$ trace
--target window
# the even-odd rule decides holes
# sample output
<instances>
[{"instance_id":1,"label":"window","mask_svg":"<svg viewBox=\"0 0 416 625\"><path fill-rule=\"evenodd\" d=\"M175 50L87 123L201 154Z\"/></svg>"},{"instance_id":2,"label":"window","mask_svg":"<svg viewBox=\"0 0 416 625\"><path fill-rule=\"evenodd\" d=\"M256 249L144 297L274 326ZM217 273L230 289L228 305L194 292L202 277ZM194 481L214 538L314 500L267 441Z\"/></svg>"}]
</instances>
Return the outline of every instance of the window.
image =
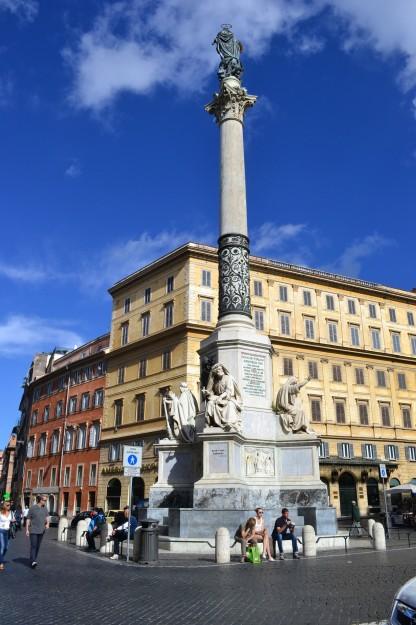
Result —
<instances>
[{"instance_id":1,"label":"window","mask_svg":"<svg viewBox=\"0 0 416 625\"><path fill-rule=\"evenodd\" d=\"M389 317L390 321L395 323L397 321L396 314L396 310L393 308L389 308Z\"/></svg>"},{"instance_id":2,"label":"window","mask_svg":"<svg viewBox=\"0 0 416 625\"><path fill-rule=\"evenodd\" d=\"M94 394L94 408L99 407L103 405L104 395L104 390L102 389L97 389Z\"/></svg>"},{"instance_id":3,"label":"window","mask_svg":"<svg viewBox=\"0 0 416 625\"><path fill-rule=\"evenodd\" d=\"M142 336L146 336L149 334L150 328L150 312L145 312L147 313L143 313L141 321L142 321Z\"/></svg>"},{"instance_id":4,"label":"window","mask_svg":"<svg viewBox=\"0 0 416 625\"><path fill-rule=\"evenodd\" d=\"M337 323L335 322L328 322L328 337L330 342L336 343L338 342Z\"/></svg>"},{"instance_id":5,"label":"window","mask_svg":"<svg viewBox=\"0 0 416 625\"><path fill-rule=\"evenodd\" d=\"M350 325L350 329L351 343L352 346L358 346L360 345L359 326L354 325Z\"/></svg>"},{"instance_id":6,"label":"window","mask_svg":"<svg viewBox=\"0 0 416 625\"><path fill-rule=\"evenodd\" d=\"M358 402L359 421L361 425L368 425L369 421L368 416L368 406L367 402Z\"/></svg>"},{"instance_id":7,"label":"window","mask_svg":"<svg viewBox=\"0 0 416 625\"><path fill-rule=\"evenodd\" d=\"M365 384L364 373L364 369L362 368L355 368L355 380L357 385L363 385Z\"/></svg>"},{"instance_id":8,"label":"window","mask_svg":"<svg viewBox=\"0 0 416 625\"><path fill-rule=\"evenodd\" d=\"M144 358L139 361L139 370L138 372L139 378L143 378L146 377L147 373L147 360L148 359Z\"/></svg>"},{"instance_id":9,"label":"window","mask_svg":"<svg viewBox=\"0 0 416 625\"><path fill-rule=\"evenodd\" d=\"M414 318L414 313L409 311L408 313L407 311L407 317L408 325L413 326L415 325Z\"/></svg>"},{"instance_id":10,"label":"window","mask_svg":"<svg viewBox=\"0 0 416 625\"><path fill-rule=\"evenodd\" d=\"M81 399L81 410L86 410L89 408L90 400L90 394L88 393L83 393Z\"/></svg>"},{"instance_id":11,"label":"window","mask_svg":"<svg viewBox=\"0 0 416 625\"><path fill-rule=\"evenodd\" d=\"M356 304L355 300L351 299L348 299L348 313L354 315L356 314Z\"/></svg>"},{"instance_id":12,"label":"window","mask_svg":"<svg viewBox=\"0 0 416 625\"><path fill-rule=\"evenodd\" d=\"M38 401L40 396L40 388L38 387L34 390L33 397L33 401Z\"/></svg>"},{"instance_id":13,"label":"window","mask_svg":"<svg viewBox=\"0 0 416 625\"><path fill-rule=\"evenodd\" d=\"M76 480L76 486L82 486L83 480L83 467L82 465L78 465L77 467Z\"/></svg>"},{"instance_id":14,"label":"window","mask_svg":"<svg viewBox=\"0 0 416 625\"><path fill-rule=\"evenodd\" d=\"M313 398L315 399L311 399L311 417L312 421L316 422L320 422L321 420L321 400L317 398Z\"/></svg>"},{"instance_id":15,"label":"window","mask_svg":"<svg viewBox=\"0 0 416 625\"><path fill-rule=\"evenodd\" d=\"M162 368L163 370L167 370L171 368L171 351L169 350L167 350L162 353Z\"/></svg>"},{"instance_id":16,"label":"window","mask_svg":"<svg viewBox=\"0 0 416 625\"><path fill-rule=\"evenodd\" d=\"M211 322L211 310L212 306L211 305L211 301L207 300L201 300L201 319L202 321Z\"/></svg>"},{"instance_id":17,"label":"window","mask_svg":"<svg viewBox=\"0 0 416 625\"><path fill-rule=\"evenodd\" d=\"M63 401L61 400L59 400L56 405L55 412L56 419L62 416L63 412Z\"/></svg>"},{"instance_id":18,"label":"window","mask_svg":"<svg viewBox=\"0 0 416 625\"><path fill-rule=\"evenodd\" d=\"M150 303L151 299L151 287L147 287L144 292L144 303L146 304Z\"/></svg>"},{"instance_id":19,"label":"window","mask_svg":"<svg viewBox=\"0 0 416 625\"><path fill-rule=\"evenodd\" d=\"M65 441L64 448L65 452L69 452L72 450L73 440L73 435L72 430L66 430L65 435Z\"/></svg>"},{"instance_id":20,"label":"window","mask_svg":"<svg viewBox=\"0 0 416 625\"><path fill-rule=\"evenodd\" d=\"M77 435L77 449L80 450L85 449L86 445L86 427L83 425L78 428Z\"/></svg>"},{"instance_id":21,"label":"window","mask_svg":"<svg viewBox=\"0 0 416 625\"><path fill-rule=\"evenodd\" d=\"M262 297L263 295L262 282L258 280L254 280L254 295L257 296Z\"/></svg>"},{"instance_id":22,"label":"window","mask_svg":"<svg viewBox=\"0 0 416 625\"><path fill-rule=\"evenodd\" d=\"M379 329L373 328L371 330L371 335L372 345L373 349L381 349L381 344L380 333Z\"/></svg>"},{"instance_id":23,"label":"window","mask_svg":"<svg viewBox=\"0 0 416 625\"><path fill-rule=\"evenodd\" d=\"M58 382L58 390L60 391L64 389L65 387L65 375L64 377L63 375L59 377Z\"/></svg>"},{"instance_id":24,"label":"window","mask_svg":"<svg viewBox=\"0 0 416 625\"><path fill-rule=\"evenodd\" d=\"M65 487L69 487L70 485L70 467L68 466L66 466L64 471L63 486Z\"/></svg>"},{"instance_id":25,"label":"window","mask_svg":"<svg viewBox=\"0 0 416 625\"><path fill-rule=\"evenodd\" d=\"M52 393L52 382L49 382L47 385L46 393L49 397Z\"/></svg>"},{"instance_id":26,"label":"window","mask_svg":"<svg viewBox=\"0 0 416 625\"><path fill-rule=\"evenodd\" d=\"M264 311L259 309L254 309L254 320L256 329L262 331L264 330Z\"/></svg>"},{"instance_id":27,"label":"window","mask_svg":"<svg viewBox=\"0 0 416 625\"><path fill-rule=\"evenodd\" d=\"M164 324L165 328L167 328L173 325L173 302L169 302L165 304L164 309Z\"/></svg>"},{"instance_id":28,"label":"window","mask_svg":"<svg viewBox=\"0 0 416 625\"><path fill-rule=\"evenodd\" d=\"M344 442L338 444L338 453L341 458L349 459L354 457L353 449L353 445L350 443Z\"/></svg>"},{"instance_id":29,"label":"window","mask_svg":"<svg viewBox=\"0 0 416 625\"><path fill-rule=\"evenodd\" d=\"M96 368L96 375L99 376L104 375L106 372L106 363L104 362L98 362Z\"/></svg>"},{"instance_id":30,"label":"window","mask_svg":"<svg viewBox=\"0 0 416 625\"><path fill-rule=\"evenodd\" d=\"M376 305L374 304L369 304L369 317L372 318L377 318L377 312Z\"/></svg>"},{"instance_id":31,"label":"window","mask_svg":"<svg viewBox=\"0 0 416 625\"><path fill-rule=\"evenodd\" d=\"M31 426L35 426L37 424L37 420L38 412L39 411L35 410L32 412L31 419Z\"/></svg>"},{"instance_id":32,"label":"window","mask_svg":"<svg viewBox=\"0 0 416 625\"><path fill-rule=\"evenodd\" d=\"M142 421L145 419L145 395L146 394L143 393L136 395L136 420L137 422Z\"/></svg>"},{"instance_id":33,"label":"window","mask_svg":"<svg viewBox=\"0 0 416 625\"><path fill-rule=\"evenodd\" d=\"M42 434L39 440L38 453L39 456L44 456L46 452L46 434Z\"/></svg>"},{"instance_id":34,"label":"window","mask_svg":"<svg viewBox=\"0 0 416 625\"><path fill-rule=\"evenodd\" d=\"M342 424L346 422L345 409L345 403L343 400L342 400L335 401L336 423Z\"/></svg>"},{"instance_id":35,"label":"window","mask_svg":"<svg viewBox=\"0 0 416 625\"><path fill-rule=\"evenodd\" d=\"M405 390L407 387L406 379L406 375L403 373L398 373L398 386L400 390Z\"/></svg>"},{"instance_id":36,"label":"window","mask_svg":"<svg viewBox=\"0 0 416 625\"><path fill-rule=\"evenodd\" d=\"M293 376L293 360L290 358L284 358L283 361L283 375L288 376Z\"/></svg>"},{"instance_id":37,"label":"window","mask_svg":"<svg viewBox=\"0 0 416 625\"><path fill-rule=\"evenodd\" d=\"M333 365L332 368L333 381L336 382L342 382L342 373L341 366L339 365Z\"/></svg>"},{"instance_id":38,"label":"window","mask_svg":"<svg viewBox=\"0 0 416 625\"><path fill-rule=\"evenodd\" d=\"M416 336L411 336L410 339L411 346L411 350L413 355L416 355Z\"/></svg>"},{"instance_id":39,"label":"window","mask_svg":"<svg viewBox=\"0 0 416 625\"><path fill-rule=\"evenodd\" d=\"M131 300L130 298L126 298L124 301L124 313L126 313L130 312L131 306Z\"/></svg>"},{"instance_id":40,"label":"window","mask_svg":"<svg viewBox=\"0 0 416 625\"><path fill-rule=\"evenodd\" d=\"M401 348L400 333L393 333L391 334L392 340L392 344L393 350L395 353L399 353L401 352Z\"/></svg>"},{"instance_id":41,"label":"window","mask_svg":"<svg viewBox=\"0 0 416 625\"><path fill-rule=\"evenodd\" d=\"M72 397L71 396L69 400L68 411L71 415L72 414L76 412L77 404L77 397L75 396Z\"/></svg>"},{"instance_id":42,"label":"window","mask_svg":"<svg viewBox=\"0 0 416 625\"><path fill-rule=\"evenodd\" d=\"M409 446L406 448L407 458L410 461L416 461L416 446Z\"/></svg>"},{"instance_id":43,"label":"window","mask_svg":"<svg viewBox=\"0 0 416 625\"><path fill-rule=\"evenodd\" d=\"M408 429L412 427L411 420L411 411L410 406L401 406L402 417L403 423L403 427Z\"/></svg>"},{"instance_id":44,"label":"window","mask_svg":"<svg viewBox=\"0 0 416 625\"><path fill-rule=\"evenodd\" d=\"M304 306L311 306L312 304L311 292L309 291L304 290L303 293L303 302Z\"/></svg>"},{"instance_id":45,"label":"window","mask_svg":"<svg viewBox=\"0 0 416 625\"><path fill-rule=\"evenodd\" d=\"M288 300L288 291L287 286L280 285L279 288L279 297L280 301L285 302L289 301Z\"/></svg>"},{"instance_id":46,"label":"window","mask_svg":"<svg viewBox=\"0 0 416 625\"><path fill-rule=\"evenodd\" d=\"M376 446L370 443L366 443L362 445L362 457L365 459L369 459L374 460L376 457Z\"/></svg>"},{"instance_id":47,"label":"window","mask_svg":"<svg viewBox=\"0 0 416 625\"><path fill-rule=\"evenodd\" d=\"M119 384L123 384L125 380L125 368L124 366L120 366L118 369L117 378L117 383Z\"/></svg>"},{"instance_id":48,"label":"window","mask_svg":"<svg viewBox=\"0 0 416 625\"><path fill-rule=\"evenodd\" d=\"M377 386L380 387L385 388L386 386L386 379L385 372L381 370L377 370L376 373Z\"/></svg>"},{"instance_id":49,"label":"window","mask_svg":"<svg viewBox=\"0 0 416 625\"><path fill-rule=\"evenodd\" d=\"M100 425L99 423L95 423L91 425L89 433L89 447L92 448L96 448L98 445L100 437Z\"/></svg>"},{"instance_id":50,"label":"window","mask_svg":"<svg viewBox=\"0 0 416 625\"><path fill-rule=\"evenodd\" d=\"M285 313L280 313L280 330L282 335L285 335L290 336L290 315Z\"/></svg>"},{"instance_id":51,"label":"window","mask_svg":"<svg viewBox=\"0 0 416 625\"><path fill-rule=\"evenodd\" d=\"M37 485L38 488L43 487L44 471L44 469L43 468L38 470L38 474Z\"/></svg>"},{"instance_id":52,"label":"window","mask_svg":"<svg viewBox=\"0 0 416 625\"><path fill-rule=\"evenodd\" d=\"M121 445L118 443L114 443L109 445L109 462L115 462L121 459Z\"/></svg>"},{"instance_id":53,"label":"window","mask_svg":"<svg viewBox=\"0 0 416 625\"><path fill-rule=\"evenodd\" d=\"M31 437L28 442L27 449L27 458L32 458L34 454L35 441L34 437Z\"/></svg>"},{"instance_id":54,"label":"window","mask_svg":"<svg viewBox=\"0 0 416 625\"><path fill-rule=\"evenodd\" d=\"M54 432L51 439L51 449L50 447L51 454L57 454L59 449L59 433L58 431L54 431Z\"/></svg>"},{"instance_id":55,"label":"window","mask_svg":"<svg viewBox=\"0 0 416 625\"><path fill-rule=\"evenodd\" d=\"M386 403L387 404L380 404L380 409L382 425L386 427L390 427L391 423L390 422L390 405Z\"/></svg>"},{"instance_id":56,"label":"window","mask_svg":"<svg viewBox=\"0 0 416 625\"><path fill-rule=\"evenodd\" d=\"M315 339L315 331L314 322L315 322L314 318L309 317L305 317L305 337L308 339Z\"/></svg>"},{"instance_id":57,"label":"window","mask_svg":"<svg viewBox=\"0 0 416 625\"><path fill-rule=\"evenodd\" d=\"M32 477L32 473L31 470L28 470L26 475L26 479L25 486L26 488L30 488L31 486Z\"/></svg>"},{"instance_id":58,"label":"window","mask_svg":"<svg viewBox=\"0 0 416 625\"><path fill-rule=\"evenodd\" d=\"M97 483L97 464L93 463L90 465L89 480L89 486L95 486Z\"/></svg>"},{"instance_id":59,"label":"window","mask_svg":"<svg viewBox=\"0 0 416 625\"><path fill-rule=\"evenodd\" d=\"M318 450L318 454L319 458L325 458L329 457L329 446L327 442L321 441L320 442Z\"/></svg>"},{"instance_id":60,"label":"window","mask_svg":"<svg viewBox=\"0 0 416 625\"><path fill-rule=\"evenodd\" d=\"M49 414L50 410L49 405L48 405L44 407L43 416L43 421L46 422L49 420Z\"/></svg>"},{"instance_id":61,"label":"window","mask_svg":"<svg viewBox=\"0 0 416 625\"><path fill-rule=\"evenodd\" d=\"M308 364L308 374L311 379L318 379L318 366L316 361L309 361Z\"/></svg>"},{"instance_id":62,"label":"window","mask_svg":"<svg viewBox=\"0 0 416 625\"><path fill-rule=\"evenodd\" d=\"M114 403L114 418L115 428L116 428L120 427L122 423L123 409L123 400L116 400Z\"/></svg>"},{"instance_id":63,"label":"window","mask_svg":"<svg viewBox=\"0 0 416 625\"><path fill-rule=\"evenodd\" d=\"M128 342L129 324L128 322L121 324L121 344L122 346L127 344Z\"/></svg>"},{"instance_id":64,"label":"window","mask_svg":"<svg viewBox=\"0 0 416 625\"><path fill-rule=\"evenodd\" d=\"M202 286L209 287L211 287L211 271L206 270L202 270Z\"/></svg>"},{"instance_id":65,"label":"window","mask_svg":"<svg viewBox=\"0 0 416 625\"><path fill-rule=\"evenodd\" d=\"M168 294L174 290L174 276L169 276L167 279L166 286L166 290Z\"/></svg>"},{"instance_id":66,"label":"window","mask_svg":"<svg viewBox=\"0 0 416 625\"><path fill-rule=\"evenodd\" d=\"M326 295L326 309L331 311L335 310L335 308L334 297L331 295Z\"/></svg>"},{"instance_id":67,"label":"window","mask_svg":"<svg viewBox=\"0 0 416 625\"><path fill-rule=\"evenodd\" d=\"M399 451L398 446L391 444L387 444L389 445L385 445L385 455L386 459L391 460L398 460L399 458Z\"/></svg>"},{"instance_id":68,"label":"window","mask_svg":"<svg viewBox=\"0 0 416 625\"><path fill-rule=\"evenodd\" d=\"M57 469L56 467L52 467L51 472L50 482L50 486L52 487L56 486Z\"/></svg>"}]
</instances>

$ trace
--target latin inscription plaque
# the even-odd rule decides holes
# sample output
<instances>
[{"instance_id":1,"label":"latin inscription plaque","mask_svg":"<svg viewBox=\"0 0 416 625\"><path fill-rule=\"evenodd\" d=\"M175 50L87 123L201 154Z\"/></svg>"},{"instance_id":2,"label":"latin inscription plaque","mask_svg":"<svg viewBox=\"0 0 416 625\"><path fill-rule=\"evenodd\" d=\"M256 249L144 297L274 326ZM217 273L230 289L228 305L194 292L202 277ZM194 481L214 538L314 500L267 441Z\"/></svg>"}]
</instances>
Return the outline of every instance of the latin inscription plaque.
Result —
<instances>
[{"instance_id":1,"label":"latin inscription plaque","mask_svg":"<svg viewBox=\"0 0 416 625\"><path fill-rule=\"evenodd\" d=\"M229 472L228 443L217 442L219 443L209 443L209 473L219 473L223 474Z\"/></svg>"},{"instance_id":2,"label":"latin inscription plaque","mask_svg":"<svg viewBox=\"0 0 416 625\"><path fill-rule=\"evenodd\" d=\"M266 398L265 366L265 357L261 355L251 352L242 352L242 388L246 396Z\"/></svg>"}]
</instances>

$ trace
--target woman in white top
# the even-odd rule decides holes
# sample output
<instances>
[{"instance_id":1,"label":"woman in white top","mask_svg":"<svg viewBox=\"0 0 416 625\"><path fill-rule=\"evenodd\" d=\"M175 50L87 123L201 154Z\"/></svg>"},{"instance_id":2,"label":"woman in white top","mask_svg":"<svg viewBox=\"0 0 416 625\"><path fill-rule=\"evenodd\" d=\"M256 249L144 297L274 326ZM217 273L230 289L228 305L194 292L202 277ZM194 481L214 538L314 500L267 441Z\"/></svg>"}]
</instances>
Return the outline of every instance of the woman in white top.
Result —
<instances>
[{"instance_id":1,"label":"woman in white top","mask_svg":"<svg viewBox=\"0 0 416 625\"><path fill-rule=\"evenodd\" d=\"M270 561L274 561L274 558L272 556L270 546L270 539L268 531L264 523L264 512L262 507L257 507L255 510L256 515L255 519L256 523L254 530L257 541L263 543L263 551L262 558L265 559L268 557Z\"/></svg>"},{"instance_id":2,"label":"woman in white top","mask_svg":"<svg viewBox=\"0 0 416 625\"><path fill-rule=\"evenodd\" d=\"M4 571L4 558L7 551L9 535L10 525L13 519L13 514L10 509L10 501L3 501L0 505L0 571Z\"/></svg>"}]
</instances>

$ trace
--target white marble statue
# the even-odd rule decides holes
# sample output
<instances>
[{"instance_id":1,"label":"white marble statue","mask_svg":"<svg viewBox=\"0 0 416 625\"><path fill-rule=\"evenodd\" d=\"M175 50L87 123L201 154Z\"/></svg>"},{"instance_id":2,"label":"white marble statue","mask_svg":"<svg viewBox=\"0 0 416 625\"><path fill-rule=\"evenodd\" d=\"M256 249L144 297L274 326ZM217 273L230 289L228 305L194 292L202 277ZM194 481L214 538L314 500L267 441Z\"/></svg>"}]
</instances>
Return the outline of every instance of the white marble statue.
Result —
<instances>
[{"instance_id":1,"label":"white marble statue","mask_svg":"<svg viewBox=\"0 0 416 625\"><path fill-rule=\"evenodd\" d=\"M287 433L305 432L309 434L315 434L309 427L309 420L303 408L302 401L299 394L301 389L310 380L310 376L301 384L296 377L289 377L287 381L281 387L277 394L276 405L276 412L280 416L283 429Z\"/></svg>"},{"instance_id":2,"label":"white marble statue","mask_svg":"<svg viewBox=\"0 0 416 625\"><path fill-rule=\"evenodd\" d=\"M217 426L227 430L241 431L241 421L242 399L241 393L235 380L226 368L222 364L218 363L211 368L208 380L207 388L202 390L206 400L205 418L207 426Z\"/></svg>"},{"instance_id":3,"label":"white marble statue","mask_svg":"<svg viewBox=\"0 0 416 625\"><path fill-rule=\"evenodd\" d=\"M195 440L195 418L198 411L198 404L187 384L184 382L180 384L180 394L179 398L171 389L163 398L163 403L166 420L168 436L170 440L176 440L187 443L193 443Z\"/></svg>"}]
</instances>

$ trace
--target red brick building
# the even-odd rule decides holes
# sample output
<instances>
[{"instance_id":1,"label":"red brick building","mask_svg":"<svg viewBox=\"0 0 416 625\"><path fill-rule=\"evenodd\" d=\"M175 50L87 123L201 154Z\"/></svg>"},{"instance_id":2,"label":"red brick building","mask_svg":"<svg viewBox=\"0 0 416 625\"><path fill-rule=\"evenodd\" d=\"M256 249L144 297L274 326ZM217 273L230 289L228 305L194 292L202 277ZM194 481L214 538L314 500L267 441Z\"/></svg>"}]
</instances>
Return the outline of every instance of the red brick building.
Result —
<instances>
[{"instance_id":1,"label":"red brick building","mask_svg":"<svg viewBox=\"0 0 416 625\"><path fill-rule=\"evenodd\" d=\"M62 350L51 353L46 361L45 371L33 379L28 390L30 398L29 430L27 440L27 455L24 469L23 486L23 501L29 505L37 494L46 494L48 498L48 509L62 515L72 516L81 510L88 509L96 504L100 435L105 388L106 356L110 335L105 334L71 351Z\"/></svg>"}]
</instances>

